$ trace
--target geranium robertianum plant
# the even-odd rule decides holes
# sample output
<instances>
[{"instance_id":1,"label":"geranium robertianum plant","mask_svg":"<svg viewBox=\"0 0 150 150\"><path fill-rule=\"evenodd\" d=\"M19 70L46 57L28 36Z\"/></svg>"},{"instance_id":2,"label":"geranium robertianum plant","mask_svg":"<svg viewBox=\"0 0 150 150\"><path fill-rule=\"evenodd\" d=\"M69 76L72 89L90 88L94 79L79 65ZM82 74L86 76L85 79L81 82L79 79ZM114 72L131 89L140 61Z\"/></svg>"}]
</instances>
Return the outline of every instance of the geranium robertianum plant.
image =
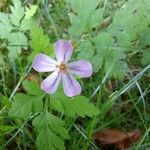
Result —
<instances>
[{"instance_id":1,"label":"geranium robertianum plant","mask_svg":"<svg viewBox=\"0 0 150 150\"><path fill-rule=\"evenodd\" d=\"M96 0L92 0L40 1L38 3L31 1L11 0L0 4L0 74L0 149L20 149L57 150L63 150L98 149L92 135L97 131L103 131L103 128L118 128L124 131L133 131L136 127L141 129L142 138L138 145L131 139L135 149L148 148L149 142L150 122L148 118L149 112L149 94L150 88L148 80L150 75L145 73L150 69L150 42L149 38L150 32L150 19L149 15L150 9L150 0L122 0L118 1ZM70 61L72 45L69 41L64 41L60 45L66 48L66 53L58 53L55 48L56 60L51 59L52 49L52 41L62 37L67 37L76 42L75 53ZM53 72L50 76L43 81L40 88L39 81L40 75L37 73L30 72L31 68L30 64L34 59L38 72ZM81 88L74 75L81 77L87 77L86 80L79 79L83 91L81 94ZM80 60L86 60L92 63L92 72L88 64ZM64 89L65 95L62 88L57 89L61 82ZM58 46L60 52L64 52L61 46ZM89 78L88 78L93 71L95 73ZM72 59L78 62L71 63ZM108 139L102 135L102 138Z\"/></svg>"},{"instance_id":2,"label":"geranium robertianum plant","mask_svg":"<svg viewBox=\"0 0 150 150\"><path fill-rule=\"evenodd\" d=\"M68 62L73 52L73 47L70 41L60 40L58 40L55 44L55 52L57 61L44 54L40 54L36 56L32 64L32 66L36 71L41 72L54 72L44 80L41 84L41 89L46 92L46 93L51 94L55 93L61 80L62 80L64 92L67 96L71 97L77 95L79 95L81 92L81 87L77 80L75 79L73 75L78 75L82 77L88 77L92 75L92 64L84 60L80 60L75 62L71 62L71 63Z\"/></svg>"},{"instance_id":3,"label":"geranium robertianum plant","mask_svg":"<svg viewBox=\"0 0 150 150\"><path fill-rule=\"evenodd\" d=\"M27 80L23 81L23 87L27 93L17 93L14 97L14 101L9 112L9 116L19 118L25 120L29 120L34 117L32 121L33 126L37 134L36 144L38 149L42 150L43 148L46 150L56 149L61 150L65 150L64 140L69 138L69 134L67 128L68 128L63 119L59 117L60 113L68 120L77 116L84 117L86 116L91 117L95 116L99 114L99 109L89 102L89 99L81 94L81 87L77 80L75 79L74 75L77 75L81 77L87 77L91 76L93 72L91 63L85 60L81 60L73 62L69 62L71 56L73 52L73 47L70 41L64 40L58 40L55 44L55 48L56 60L55 60L48 56L42 53L36 55L33 61L32 66L36 71L41 72L52 72L41 84L41 89L38 82L32 81ZM56 91L61 80L63 85L64 93L61 90L57 92ZM47 93L46 97L42 90ZM53 111L58 112L58 113L53 114Z\"/></svg>"}]
</instances>

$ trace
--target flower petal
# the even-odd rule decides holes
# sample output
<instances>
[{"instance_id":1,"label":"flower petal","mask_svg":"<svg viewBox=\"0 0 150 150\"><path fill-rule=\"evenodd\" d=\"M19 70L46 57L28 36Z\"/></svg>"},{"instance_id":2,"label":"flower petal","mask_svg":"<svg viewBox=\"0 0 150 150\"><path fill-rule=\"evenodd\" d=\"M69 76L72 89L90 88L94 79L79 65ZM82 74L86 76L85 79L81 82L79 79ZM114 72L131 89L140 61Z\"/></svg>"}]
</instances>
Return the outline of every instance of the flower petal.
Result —
<instances>
[{"instance_id":1,"label":"flower petal","mask_svg":"<svg viewBox=\"0 0 150 150\"><path fill-rule=\"evenodd\" d=\"M72 45L70 41L62 40L58 40L55 44L55 49L56 57L59 62L63 62L62 61L68 62L68 61L70 58L72 54L73 49Z\"/></svg>"},{"instance_id":2,"label":"flower petal","mask_svg":"<svg viewBox=\"0 0 150 150\"><path fill-rule=\"evenodd\" d=\"M68 97L72 97L76 95L79 95L81 92L81 87L77 80L70 74L63 74L62 76L63 86L64 92Z\"/></svg>"},{"instance_id":3,"label":"flower petal","mask_svg":"<svg viewBox=\"0 0 150 150\"><path fill-rule=\"evenodd\" d=\"M58 71L56 71L54 72L48 77L44 80L43 81L41 84L41 89L46 92L46 93L51 94L55 93L57 89L61 79L61 73L60 75Z\"/></svg>"},{"instance_id":4,"label":"flower petal","mask_svg":"<svg viewBox=\"0 0 150 150\"><path fill-rule=\"evenodd\" d=\"M91 76L93 71L92 70L92 64L88 62L83 60L81 60L71 63L67 64L69 65L69 73L81 76L82 77L87 77Z\"/></svg>"},{"instance_id":5,"label":"flower petal","mask_svg":"<svg viewBox=\"0 0 150 150\"><path fill-rule=\"evenodd\" d=\"M32 66L34 69L35 70L39 72L48 72L56 70L57 68L56 69L57 62L48 56L44 54L38 54L34 59L32 65Z\"/></svg>"}]
</instances>

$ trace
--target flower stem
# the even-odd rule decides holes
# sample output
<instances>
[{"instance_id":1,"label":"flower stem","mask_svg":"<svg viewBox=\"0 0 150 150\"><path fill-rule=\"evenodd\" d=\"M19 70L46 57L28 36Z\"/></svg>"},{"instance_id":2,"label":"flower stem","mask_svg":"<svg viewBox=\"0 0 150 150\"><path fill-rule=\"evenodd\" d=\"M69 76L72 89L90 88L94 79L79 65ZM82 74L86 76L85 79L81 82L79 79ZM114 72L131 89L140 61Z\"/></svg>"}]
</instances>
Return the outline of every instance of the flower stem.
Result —
<instances>
[{"instance_id":1,"label":"flower stem","mask_svg":"<svg viewBox=\"0 0 150 150\"><path fill-rule=\"evenodd\" d=\"M10 96L9 101L12 101L12 99L14 95L18 89L25 77L28 75L32 68L32 66L28 65L27 67L27 71L20 79L13 91L11 95Z\"/></svg>"}]
</instances>

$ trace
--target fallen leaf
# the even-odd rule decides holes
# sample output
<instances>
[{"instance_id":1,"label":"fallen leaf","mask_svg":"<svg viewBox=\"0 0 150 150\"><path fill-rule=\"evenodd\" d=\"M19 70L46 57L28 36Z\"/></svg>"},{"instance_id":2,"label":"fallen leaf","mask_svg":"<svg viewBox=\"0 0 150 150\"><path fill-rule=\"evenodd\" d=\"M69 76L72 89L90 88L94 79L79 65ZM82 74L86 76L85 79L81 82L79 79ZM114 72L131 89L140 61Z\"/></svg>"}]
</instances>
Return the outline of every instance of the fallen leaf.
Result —
<instances>
[{"instance_id":1,"label":"fallen leaf","mask_svg":"<svg viewBox=\"0 0 150 150\"><path fill-rule=\"evenodd\" d=\"M34 72L32 72L29 74L28 75L26 78L26 79L31 81L35 81L39 83L40 83L40 80L38 74Z\"/></svg>"},{"instance_id":2,"label":"fallen leaf","mask_svg":"<svg viewBox=\"0 0 150 150\"><path fill-rule=\"evenodd\" d=\"M97 143L104 146L109 146L109 145L119 149L120 150L121 150L131 147L131 145L139 140L141 133L139 129L135 130L132 132L125 132L117 129L107 128L109 129L105 129L101 131L97 132L93 135L93 138L96 142Z\"/></svg>"},{"instance_id":3,"label":"fallen leaf","mask_svg":"<svg viewBox=\"0 0 150 150\"><path fill-rule=\"evenodd\" d=\"M26 78L26 80L33 81L37 82L40 86L40 80L38 74L33 71L31 73L30 72ZM22 85L18 88L18 90L16 91L23 93L25 93L26 92Z\"/></svg>"}]
</instances>

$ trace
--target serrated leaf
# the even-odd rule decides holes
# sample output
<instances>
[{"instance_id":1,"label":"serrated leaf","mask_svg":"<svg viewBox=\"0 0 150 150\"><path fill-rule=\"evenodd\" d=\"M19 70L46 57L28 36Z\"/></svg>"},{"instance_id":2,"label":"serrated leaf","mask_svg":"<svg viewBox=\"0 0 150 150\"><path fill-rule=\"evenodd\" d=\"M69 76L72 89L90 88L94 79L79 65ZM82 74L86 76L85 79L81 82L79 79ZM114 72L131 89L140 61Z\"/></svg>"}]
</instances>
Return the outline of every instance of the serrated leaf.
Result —
<instances>
[{"instance_id":1,"label":"serrated leaf","mask_svg":"<svg viewBox=\"0 0 150 150\"><path fill-rule=\"evenodd\" d=\"M8 44L7 48L9 52L9 58L13 61L16 59L21 52L21 50L23 46L27 46L28 44L26 36L22 33L20 32L13 32L15 33L11 33L8 39L9 43L9 46Z\"/></svg>"},{"instance_id":2,"label":"serrated leaf","mask_svg":"<svg viewBox=\"0 0 150 150\"><path fill-rule=\"evenodd\" d=\"M119 9L115 14L115 16L113 20L113 22L110 28L108 29L113 33L117 31L123 31L127 33L130 37L131 42L132 41L136 40L137 36L146 28L147 28L150 22L149 11L150 11L150 7L148 5L147 1L139 0L131 0L133 1L128 1L123 8Z\"/></svg>"},{"instance_id":3,"label":"serrated leaf","mask_svg":"<svg viewBox=\"0 0 150 150\"><path fill-rule=\"evenodd\" d=\"M34 51L33 52L29 58L29 60L31 60L32 61L36 54L41 53L39 52L43 52L49 55L52 55L53 51L52 50L52 45L50 44L48 36L44 34L44 32L41 27L35 26L31 29L30 34L31 41L29 42L31 47Z\"/></svg>"},{"instance_id":4,"label":"serrated leaf","mask_svg":"<svg viewBox=\"0 0 150 150\"><path fill-rule=\"evenodd\" d=\"M17 128L16 126L2 125L0 125L0 133L2 134L6 133L11 132Z\"/></svg>"},{"instance_id":5,"label":"serrated leaf","mask_svg":"<svg viewBox=\"0 0 150 150\"><path fill-rule=\"evenodd\" d=\"M105 49L109 47L113 42L113 40L112 33L106 32L103 32L99 33L95 38L94 36L93 41L96 45L96 46L100 46Z\"/></svg>"},{"instance_id":6,"label":"serrated leaf","mask_svg":"<svg viewBox=\"0 0 150 150\"><path fill-rule=\"evenodd\" d=\"M86 32L87 28L87 25L88 15L84 16L77 17L77 16L71 13L69 15L72 25L69 29L69 33L73 35L78 36L85 32Z\"/></svg>"},{"instance_id":7,"label":"serrated leaf","mask_svg":"<svg viewBox=\"0 0 150 150\"><path fill-rule=\"evenodd\" d=\"M52 99L50 103L51 103L51 107L55 110L57 110L59 112L64 113L64 108L60 101L58 100L56 100Z\"/></svg>"},{"instance_id":8,"label":"serrated leaf","mask_svg":"<svg viewBox=\"0 0 150 150\"><path fill-rule=\"evenodd\" d=\"M84 40L83 42L82 40L77 50L79 51L78 55L77 56L78 59L89 60L93 57L94 53L91 41L87 40Z\"/></svg>"},{"instance_id":9,"label":"serrated leaf","mask_svg":"<svg viewBox=\"0 0 150 150\"><path fill-rule=\"evenodd\" d=\"M97 35L97 36L93 38L93 42L95 43L96 50L96 54L92 57L91 62L92 62L94 71L96 72L100 71L98 70L101 69L104 60L106 55L109 48L113 43L113 41L112 34L110 33L105 32L101 32L101 33Z\"/></svg>"},{"instance_id":10,"label":"serrated leaf","mask_svg":"<svg viewBox=\"0 0 150 150\"><path fill-rule=\"evenodd\" d=\"M65 123L59 118L46 111L44 112L43 112L37 117L33 120L33 127L34 125L38 133L37 142L37 146L39 150L65 150L64 143L63 139L65 139L69 138L67 131L64 127L65 125Z\"/></svg>"},{"instance_id":11,"label":"serrated leaf","mask_svg":"<svg viewBox=\"0 0 150 150\"><path fill-rule=\"evenodd\" d=\"M106 73L111 69L109 76L113 76L115 78L122 80L124 78L126 71L127 66L125 62L121 61L116 61L116 63L114 59L114 62L110 61L107 61L105 65L105 73Z\"/></svg>"},{"instance_id":12,"label":"serrated leaf","mask_svg":"<svg viewBox=\"0 0 150 150\"><path fill-rule=\"evenodd\" d=\"M0 14L0 38L5 39L3 38L8 38L12 29L13 29L13 26L11 24L7 14L1 13Z\"/></svg>"},{"instance_id":13,"label":"serrated leaf","mask_svg":"<svg viewBox=\"0 0 150 150\"><path fill-rule=\"evenodd\" d=\"M13 6L10 6L10 9L12 13L8 15L3 13L0 13L0 38L5 39L8 44L7 43L7 48L9 52L9 57L11 61L15 61L15 60L21 52L21 49L26 47L28 45L28 41L26 35L22 32L20 31L24 31L29 30L30 27L32 22L23 18L24 16L24 6L23 8L20 0L13 0Z\"/></svg>"},{"instance_id":14,"label":"serrated leaf","mask_svg":"<svg viewBox=\"0 0 150 150\"><path fill-rule=\"evenodd\" d=\"M25 94L17 93L14 98L14 102L12 103L12 107L9 112L9 116L14 117L21 118L25 120L28 119L31 114L36 112L40 112L42 110L43 104L42 100L42 96L32 96Z\"/></svg>"},{"instance_id":15,"label":"serrated leaf","mask_svg":"<svg viewBox=\"0 0 150 150\"><path fill-rule=\"evenodd\" d=\"M116 36L117 42L116 40L117 44L117 47L125 51L130 51L132 47L132 44L129 34L123 31L121 32L122 31L117 32L115 32L117 33L113 35Z\"/></svg>"},{"instance_id":16,"label":"serrated leaf","mask_svg":"<svg viewBox=\"0 0 150 150\"><path fill-rule=\"evenodd\" d=\"M89 0L71 0L70 3L71 1L71 5L74 11L78 13L83 13L85 11L89 12L90 11L94 10L98 5L100 2L100 0L91 0L93 1Z\"/></svg>"},{"instance_id":17,"label":"serrated leaf","mask_svg":"<svg viewBox=\"0 0 150 150\"><path fill-rule=\"evenodd\" d=\"M42 90L40 89L40 85L35 81L24 80L23 83L23 87L24 87L26 92L31 95L35 95L38 96L42 95Z\"/></svg>"},{"instance_id":18,"label":"serrated leaf","mask_svg":"<svg viewBox=\"0 0 150 150\"><path fill-rule=\"evenodd\" d=\"M64 114L67 116L71 117L75 117L75 115L79 115L79 116L83 117L87 116L92 117L96 115L98 115L99 111L93 104L89 103L89 101L86 97L82 96L78 96L71 98L66 97L63 93L61 93L61 92L51 96L51 103L55 103L52 101L57 101L58 105L54 105L56 106L52 108L58 111L62 112L62 110L61 110L63 107ZM62 105L62 106L60 110L60 105Z\"/></svg>"},{"instance_id":19,"label":"serrated leaf","mask_svg":"<svg viewBox=\"0 0 150 150\"><path fill-rule=\"evenodd\" d=\"M150 45L150 28L146 29L143 33L141 33L139 40L139 47L144 48L145 48L145 47Z\"/></svg>"},{"instance_id":20,"label":"serrated leaf","mask_svg":"<svg viewBox=\"0 0 150 150\"><path fill-rule=\"evenodd\" d=\"M10 45L14 45L17 46L15 45L23 46L27 46L28 45L27 38L23 33L19 32L13 32L15 33L11 33L9 39L8 38L9 44Z\"/></svg>"},{"instance_id":21,"label":"serrated leaf","mask_svg":"<svg viewBox=\"0 0 150 150\"><path fill-rule=\"evenodd\" d=\"M43 51L49 49L50 47L49 39L47 35L44 35L44 33L41 27L36 26L36 27L34 26L31 30L30 36L31 38L30 44L32 49L36 50L37 51Z\"/></svg>"},{"instance_id":22,"label":"serrated leaf","mask_svg":"<svg viewBox=\"0 0 150 150\"><path fill-rule=\"evenodd\" d=\"M78 96L80 97L76 97L73 99L74 111L82 117L83 117L87 116L92 117L99 114L99 111L93 104L89 103L89 102L87 98L83 96ZM81 107L81 109L78 108Z\"/></svg>"},{"instance_id":23,"label":"serrated leaf","mask_svg":"<svg viewBox=\"0 0 150 150\"><path fill-rule=\"evenodd\" d=\"M14 24L16 26L20 26L21 20L23 17L25 13L24 8L23 8L20 0L13 0L13 6L10 6L10 7L12 14L11 13L10 17L12 24Z\"/></svg>"},{"instance_id":24,"label":"serrated leaf","mask_svg":"<svg viewBox=\"0 0 150 150\"><path fill-rule=\"evenodd\" d=\"M127 66L125 62L123 60L125 59L125 55L123 51L115 49L110 49L110 51L108 51L108 52L105 64L105 71L106 75L107 73L111 68L111 70L109 74L109 76L113 76L114 78L123 79L124 76L126 71Z\"/></svg>"},{"instance_id":25,"label":"serrated leaf","mask_svg":"<svg viewBox=\"0 0 150 150\"><path fill-rule=\"evenodd\" d=\"M97 55L93 56L91 60L92 65L93 63L93 68L94 72L98 72L101 68L103 64L103 55L100 54L102 53L97 53Z\"/></svg>"},{"instance_id":26,"label":"serrated leaf","mask_svg":"<svg viewBox=\"0 0 150 150\"><path fill-rule=\"evenodd\" d=\"M95 10L98 5L100 2L100 0L92 0L94 1L88 0L72 0L71 2L70 0L71 6L74 12L76 12L76 16L74 13L69 13L70 20L72 24L72 25L69 30L69 33L75 36L78 36L85 32L88 32L90 28L96 27L100 22L102 19L102 14L101 12L99 16L99 11L100 9Z\"/></svg>"},{"instance_id":27,"label":"serrated leaf","mask_svg":"<svg viewBox=\"0 0 150 150\"><path fill-rule=\"evenodd\" d=\"M93 40L93 41L95 44L97 52L93 58L92 61L94 67L94 71L96 72L100 69L101 69L103 62L104 64L105 73L106 75L109 71L109 76L113 76L114 78L123 79L123 78L125 74L127 65L124 60L126 56L124 51L126 50L117 47L112 34L107 32L102 32L96 36Z\"/></svg>"},{"instance_id":28,"label":"serrated leaf","mask_svg":"<svg viewBox=\"0 0 150 150\"><path fill-rule=\"evenodd\" d=\"M10 109L11 105L11 103L8 98L9 97L4 96L2 97L1 98L1 105L5 107L7 108L5 109Z\"/></svg>"},{"instance_id":29,"label":"serrated leaf","mask_svg":"<svg viewBox=\"0 0 150 150\"><path fill-rule=\"evenodd\" d=\"M35 12L36 13L38 6L36 5L30 5L29 9L28 7L24 8L26 9L25 16L26 19L30 19L33 15L34 17Z\"/></svg>"},{"instance_id":30,"label":"serrated leaf","mask_svg":"<svg viewBox=\"0 0 150 150\"><path fill-rule=\"evenodd\" d=\"M99 25L100 25L101 21L102 23L103 17L103 10L101 9L97 9L93 11L90 22L90 27L93 28Z\"/></svg>"},{"instance_id":31,"label":"serrated leaf","mask_svg":"<svg viewBox=\"0 0 150 150\"><path fill-rule=\"evenodd\" d=\"M34 21L31 19L22 18L24 19L21 21L20 30L23 31L30 30L30 28L34 25Z\"/></svg>"},{"instance_id":32,"label":"serrated leaf","mask_svg":"<svg viewBox=\"0 0 150 150\"><path fill-rule=\"evenodd\" d=\"M150 49L148 49L144 51L142 57L141 61L143 65L150 64Z\"/></svg>"},{"instance_id":33,"label":"serrated leaf","mask_svg":"<svg viewBox=\"0 0 150 150\"><path fill-rule=\"evenodd\" d=\"M18 56L21 52L21 46L7 46L7 48L9 52L9 57L11 61L14 61Z\"/></svg>"}]
</instances>

